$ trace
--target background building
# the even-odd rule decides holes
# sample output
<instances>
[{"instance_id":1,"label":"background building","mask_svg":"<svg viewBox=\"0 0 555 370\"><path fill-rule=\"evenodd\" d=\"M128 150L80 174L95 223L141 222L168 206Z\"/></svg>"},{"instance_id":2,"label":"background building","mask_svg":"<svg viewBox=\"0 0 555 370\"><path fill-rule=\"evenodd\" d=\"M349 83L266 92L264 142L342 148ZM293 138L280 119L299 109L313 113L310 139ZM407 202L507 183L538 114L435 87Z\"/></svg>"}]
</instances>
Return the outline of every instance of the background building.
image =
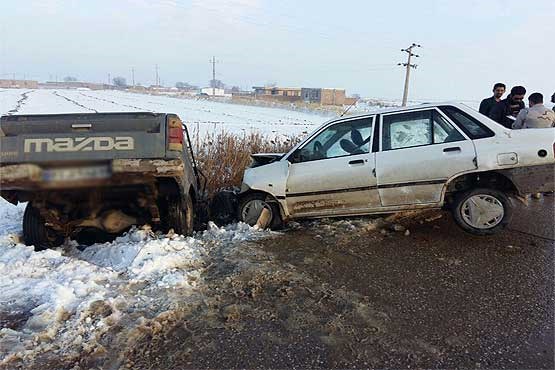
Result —
<instances>
[{"instance_id":1,"label":"background building","mask_svg":"<svg viewBox=\"0 0 555 370\"><path fill-rule=\"evenodd\" d=\"M341 106L346 104L350 104L356 99L346 97L345 89L327 88L305 88L277 87L263 87L255 86L253 94L254 99L263 100L287 102L291 102L302 101L306 103L310 103L324 105L332 105Z\"/></svg>"},{"instance_id":2,"label":"background building","mask_svg":"<svg viewBox=\"0 0 555 370\"><path fill-rule=\"evenodd\" d=\"M39 87L38 81L30 80L25 80L5 79L0 79L0 88L28 88L35 89Z\"/></svg>"}]
</instances>

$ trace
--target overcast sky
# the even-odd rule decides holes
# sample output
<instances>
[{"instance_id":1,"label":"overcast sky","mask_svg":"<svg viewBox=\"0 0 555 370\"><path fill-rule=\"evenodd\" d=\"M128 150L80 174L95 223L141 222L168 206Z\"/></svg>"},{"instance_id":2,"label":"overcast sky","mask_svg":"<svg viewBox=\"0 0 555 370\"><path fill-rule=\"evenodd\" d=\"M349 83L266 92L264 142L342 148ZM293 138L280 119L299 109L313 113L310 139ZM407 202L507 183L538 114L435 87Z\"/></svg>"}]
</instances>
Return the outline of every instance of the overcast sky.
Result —
<instances>
[{"instance_id":1,"label":"overcast sky","mask_svg":"<svg viewBox=\"0 0 555 370\"><path fill-rule=\"evenodd\" d=\"M131 82L131 68L135 67L135 81L147 85L155 82L155 64L159 65L161 81L168 86L183 81L205 86L211 78L210 57L215 55L218 60L216 77L227 84L249 87L275 81L279 86L341 87L364 96L401 99L405 71L396 65L407 58L400 50L414 42L422 44L417 61L418 68L412 72L410 99L450 99L478 100L490 94L493 83L500 81L508 85L521 84L529 89L551 95L555 90L555 0L469 0L388 1L258 0L116 0L74 1L48 0L0 0L0 78L23 77L45 80L71 75L86 81L107 82L108 74L125 77Z\"/></svg>"}]
</instances>

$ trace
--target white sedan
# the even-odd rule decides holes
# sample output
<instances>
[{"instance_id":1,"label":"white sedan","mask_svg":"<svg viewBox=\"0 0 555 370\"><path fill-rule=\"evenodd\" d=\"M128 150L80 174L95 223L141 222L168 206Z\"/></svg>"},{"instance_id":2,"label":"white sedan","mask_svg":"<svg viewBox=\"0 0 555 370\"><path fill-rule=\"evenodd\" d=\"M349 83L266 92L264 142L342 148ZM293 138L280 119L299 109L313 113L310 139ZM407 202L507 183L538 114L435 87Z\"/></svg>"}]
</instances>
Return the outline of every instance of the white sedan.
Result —
<instances>
[{"instance_id":1,"label":"white sedan","mask_svg":"<svg viewBox=\"0 0 555 370\"><path fill-rule=\"evenodd\" d=\"M555 187L555 129L509 130L463 104L445 103L384 110L370 114L342 117L326 122L286 154L253 154L254 162L245 172L239 200L239 218L250 225L259 222L263 214L269 227L276 228L289 219L364 215L430 208L451 208L455 220L465 230L478 235L492 234L504 228L510 221L513 207L511 199L531 193L552 192Z\"/></svg>"}]
</instances>

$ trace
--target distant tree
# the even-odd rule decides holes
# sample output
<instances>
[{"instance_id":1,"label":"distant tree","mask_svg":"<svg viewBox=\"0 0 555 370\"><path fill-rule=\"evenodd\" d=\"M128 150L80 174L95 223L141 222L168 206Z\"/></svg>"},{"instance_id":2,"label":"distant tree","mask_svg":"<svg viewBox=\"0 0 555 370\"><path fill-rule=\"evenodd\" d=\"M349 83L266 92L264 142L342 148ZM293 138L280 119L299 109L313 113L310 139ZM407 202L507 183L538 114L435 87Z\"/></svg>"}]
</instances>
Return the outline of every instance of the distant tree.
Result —
<instances>
[{"instance_id":1,"label":"distant tree","mask_svg":"<svg viewBox=\"0 0 555 370\"><path fill-rule=\"evenodd\" d=\"M197 87L186 82L177 82L175 85L176 88L181 89L196 89Z\"/></svg>"},{"instance_id":2,"label":"distant tree","mask_svg":"<svg viewBox=\"0 0 555 370\"><path fill-rule=\"evenodd\" d=\"M221 89L225 88L225 84L220 80L216 79L217 80L210 80L209 85L212 88L217 88Z\"/></svg>"},{"instance_id":3,"label":"distant tree","mask_svg":"<svg viewBox=\"0 0 555 370\"><path fill-rule=\"evenodd\" d=\"M237 86L233 86L231 89L232 92L240 92L240 88Z\"/></svg>"},{"instance_id":4,"label":"distant tree","mask_svg":"<svg viewBox=\"0 0 555 370\"><path fill-rule=\"evenodd\" d=\"M124 77L118 76L116 77L114 77L113 80L112 79L114 85L118 87L126 87L127 85L126 80Z\"/></svg>"},{"instance_id":5,"label":"distant tree","mask_svg":"<svg viewBox=\"0 0 555 370\"><path fill-rule=\"evenodd\" d=\"M277 85L277 83L276 82L272 82L268 81L270 82L266 82L264 86L265 87L276 87Z\"/></svg>"},{"instance_id":6,"label":"distant tree","mask_svg":"<svg viewBox=\"0 0 555 370\"><path fill-rule=\"evenodd\" d=\"M361 98L360 94L356 93L355 93L351 95L353 98L357 99L357 100Z\"/></svg>"},{"instance_id":7,"label":"distant tree","mask_svg":"<svg viewBox=\"0 0 555 370\"><path fill-rule=\"evenodd\" d=\"M71 76L67 76L65 77L64 78L64 82L76 82L77 80L77 78Z\"/></svg>"}]
</instances>

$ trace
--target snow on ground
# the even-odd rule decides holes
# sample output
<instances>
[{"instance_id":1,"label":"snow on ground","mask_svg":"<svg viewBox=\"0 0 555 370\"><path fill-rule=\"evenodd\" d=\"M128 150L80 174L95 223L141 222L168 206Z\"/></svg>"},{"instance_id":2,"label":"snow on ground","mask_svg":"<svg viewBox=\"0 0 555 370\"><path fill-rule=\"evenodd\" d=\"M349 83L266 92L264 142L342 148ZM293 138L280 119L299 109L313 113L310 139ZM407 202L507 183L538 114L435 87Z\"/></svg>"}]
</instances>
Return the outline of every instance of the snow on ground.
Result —
<instances>
[{"instance_id":1,"label":"snow on ground","mask_svg":"<svg viewBox=\"0 0 555 370\"><path fill-rule=\"evenodd\" d=\"M193 293L202 283L202 274L207 264L206 260L214 250L235 250L245 241L266 236L271 233L256 230L243 224L234 224L221 229L211 224L207 231L189 237L155 234L147 228L133 230L111 243L95 244L84 249L70 241L58 249L37 252L21 243L22 221L25 204L14 206L0 198L0 366L16 358L31 358L40 353L53 352L58 354L79 353L94 346L95 339L123 318L125 309L148 307L153 299L162 299L164 289L177 289ZM96 112L147 111L177 113L192 130L198 130L200 134L223 130L238 133L254 130L270 135L281 134L293 135L309 131L327 119L323 116L272 108L246 106L209 101L137 94L115 91L99 91L6 89L0 91L0 114L88 113Z\"/></svg>"},{"instance_id":2,"label":"snow on ground","mask_svg":"<svg viewBox=\"0 0 555 370\"><path fill-rule=\"evenodd\" d=\"M26 93L33 90L26 89L24 90L18 89L0 89L0 115L5 114L11 114L13 110L24 104Z\"/></svg>"},{"instance_id":3,"label":"snow on ground","mask_svg":"<svg viewBox=\"0 0 555 370\"><path fill-rule=\"evenodd\" d=\"M171 97L150 95L108 90L104 91L59 90L37 90L7 89L0 91L0 114L80 113L138 111L174 113L178 114L188 127L190 131L198 131L202 137L209 132L218 132L222 130L240 134L254 130L269 135L296 135L309 132L318 125L329 119L330 117L314 114L287 110L283 109L230 104L202 99L183 99ZM27 93L27 100L14 112L9 112L17 107L17 101L21 98L23 93Z\"/></svg>"},{"instance_id":4,"label":"snow on ground","mask_svg":"<svg viewBox=\"0 0 555 370\"><path fill-rule=\"evenodd\" d=\"M195 292L203 283L201 274L207 266L207 257L214 251L240 249L242 242L268 236L272 232L260 231L241 223L220 228L211 223L208 230L190 237L154 234L147 227L133 230L111 243L95 244L82 250L72 241L57 249L38 252L18 242L21 229L23 206L15 207L0 199L0 365L7 364L17 358L31 359L38 354L49 352L64 356L78 353L94 348L96 339L122 320L126 310L145 308L155 299L163 299L165 289L180 289L181 299Z\"/></svg>"}]
</instances>

